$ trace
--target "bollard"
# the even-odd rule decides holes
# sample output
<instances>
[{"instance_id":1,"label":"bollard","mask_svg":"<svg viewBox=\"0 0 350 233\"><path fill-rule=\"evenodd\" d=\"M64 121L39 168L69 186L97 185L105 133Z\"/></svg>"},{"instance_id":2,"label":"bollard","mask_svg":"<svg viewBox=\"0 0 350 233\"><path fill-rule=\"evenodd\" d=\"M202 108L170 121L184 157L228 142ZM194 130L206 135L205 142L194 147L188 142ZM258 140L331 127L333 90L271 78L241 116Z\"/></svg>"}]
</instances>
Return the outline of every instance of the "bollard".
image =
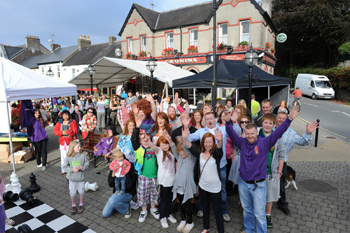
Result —
<instances>
[{"instance_id":1,"label":"bollard","mask_svg":"<svg viewBox=\"0 0 350 233\"><path fill-rule=\"evenodd\" d=\"M318 139L319 127L318 128L316 129L315 140L315 147L317 147L318 141ZM320 120L318 119L316 120L318 125L319 126L319 125Z\"/></svg>"}]
</instances>

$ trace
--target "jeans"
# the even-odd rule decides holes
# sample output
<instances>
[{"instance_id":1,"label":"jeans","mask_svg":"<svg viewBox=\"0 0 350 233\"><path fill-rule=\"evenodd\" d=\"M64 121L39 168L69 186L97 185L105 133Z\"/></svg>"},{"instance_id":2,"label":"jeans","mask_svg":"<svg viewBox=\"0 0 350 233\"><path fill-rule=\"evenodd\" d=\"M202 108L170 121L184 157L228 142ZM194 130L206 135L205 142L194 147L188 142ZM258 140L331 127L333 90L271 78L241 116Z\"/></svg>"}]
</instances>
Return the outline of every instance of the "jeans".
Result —
<instances>
[{"instance_id":1,"label":"jeans","mask_svg":"<svg viewBox=\"0 0 350 233\"><path fill-rule=\"evenodd\" d=\"M243 221L246 233L267 233L266 208L266 181L256 183L257 187L255 187L255 184L250 184L246 183L242 178L238 186L239 190L240 199L243 209ZM256 232L255 229L255 217L257 221L256 224Z\"/></svg>"},{"instance_id":2,"label":"jeans","mask_svg":"<svg viewBox=\"0 0 350 233\"><path fill-rule=\"evenodd\" d=\"M122 176L124 177L115 177L115 188L116 192L122 191L125 192L125 188L126 176Z\"/></svg>"},{"instance_id":3,"label":"jeans","mask_svg":"<svg viewBox=\"0 0 350 233\"><path fill-rule=\"evenodd\" d=\"M200 196L200 200L203 206L203 221L204 229L210 230L210 203L212 203L212 205L214 213L216 219L217 231L220 233L224 233L224 224L221 206L221 192L217 193L211 193L199 188Z\"/></svg>"},{"instance_id":4,"label":"jeans","mask_svg":"<svg viewBox=\"0 0 350 233\"><path fill-rule=\"evenodd\" d=\"M280 181L280 197L277 203L278 207L282 209L287 209L288 207L288 202L286 200L286 193L285 188L286 182L287 164L285 161L283 167L282 171L282 175Z\"/></svg>"},{"instance_id":5,"label":"jeans","mask_svg":"<svg viewBox=\"0 0 350 233\"><path fill-rule=\"evenodd\" d=\"M227 198L226 183L227 172L226 171L226 164L224 167L220 169L220 173L221 185L221 208L222 214L228 214Z\"/></svg>"},{"instance_id":6,"label":"jeans","mask_svg":"<svg viewBox=\"0 0 350 233\"><path fill-rule=\"evenodd\" d=\"M172 191L172 186L170 187L165 187L162 185L161 184L160 193L159 209L160 219L161 219L165 217L168 218L171 213L172 201L173 194Z\"/></svg>"},{"instance_id":7,"label":"jeans","mask_svg":"<svg viewBox=\"0 0 350 233\"><path fill-rule=\"evenodd\" d=\"M36 142L33 142L35 149L35 153L37 162L37 166L38 165L42 164L42 166L46 166L47 162L47 139L44 139L44 140Z\"/></svg>"},{"instance_id":8,"label":"jeans","mask_svg":"<svg viewBox=\"0 0 350 233\"><path fill-rule=\"evenodd\" d=\"M181 219L182 221L186 221L187 224L189 224L193 223L192 218L192 214L191 199L188 199L185 203L181 203L183 202L184 195L178 194L177 192L177 197L179 201L180 205L180 209Z\"/></svg>"},{"instance_id":9,"label":"jeans","mask_svg":"<svg viewBox=\"0 0 350 233\"><path fill-rule=\"evenodd\" d=\"M105 127L105 112L97 112L97 125L96 127L98 130L102 128L103 130Z\"/></svg>"},{"instance_id":10,"label":"jeans","mask_svg":"<svg viewBox=\"0 0 350 233\"><path fill-rule=\"evenodd\" d=\"M109 217L116 211L117 211L122 214L125 215L128 210L129 206L129 203L132 199L132 195L127 193L121 194L123 195L119 195L116 193L114 193L108 200L106 204L103 209L102 214L105 218Z\"/></svg>"}]
</instances>

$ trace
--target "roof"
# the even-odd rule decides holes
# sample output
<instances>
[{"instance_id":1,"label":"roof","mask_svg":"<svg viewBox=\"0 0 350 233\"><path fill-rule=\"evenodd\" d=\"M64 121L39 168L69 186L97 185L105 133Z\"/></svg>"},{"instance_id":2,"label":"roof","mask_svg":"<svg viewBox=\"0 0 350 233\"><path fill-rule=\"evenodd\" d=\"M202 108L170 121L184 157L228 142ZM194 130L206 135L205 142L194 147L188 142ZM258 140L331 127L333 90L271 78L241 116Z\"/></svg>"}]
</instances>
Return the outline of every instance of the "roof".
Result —
<instances>
[{"instance_id":1,"label":"roof","mask_svg":"<svg viewBox=\"0 0 350 233\"><path fill-rule=\"evenodd\" d=\"M213 5L212 1L208 1L210 2L206 2L190 6L176 9L160 13L141 6L137 4L133 4L125 21L118 35L121 36L132 13L135 9L138 12L150 29L154 32L158 30L163 30L182 27L207 23L209 23L213 14ZM270 26L274 32L278 31L267 12L254 0L250 0L250 1L263 17ZM220 0L216 3L219 5L223 2Z\"/></svg>"},{"instance_id":2,"label":"roof","mask_svg":"<svg viewBox=\"0 0 350 233\"><path fill-rule=\"evenodd\" d=\"M9 60L10 60L14 57L19 53L26 49L25 47L19 46L6 46L5 44L4 49L5 47L5 51Z\"/></svg>"},{"instance_id":3,"label":"roof","mask_svg":"<svg viewBox=\"0 0 350 233\"><path fill-rule=\"evenodd\" d=\"M38 65L50 63L54 63L61 62L66 58L69 56L78 49L78 46L76 45L68 47L60 48L56 50L48 56L39 62Z\"/></svg>"},{"instance_id":4,"label":"roof","mask_svg":"<svg viewBox=\"0 0 350 233\"><path fill-rule=\"evenodd\" d=\"M119 41L112 44L114 45L109 45L109 43L107 43L92 45L82 48L82 50L74 54L68 61L63 64L63 66L79 65L92 64L96 62L96 61L105 56L110 57L116 57L115 55L115 51L117 48L121 48L121 42Z\"/></svg>"},{"instance_id":5,"label":"roof","mask_svg":"<svg viewBox=\"0 0 350 233\"><path fill-rule=\"evenodd\" d=\"M19 64L26 67L30 69L39 68L38 63L47 56L50 56L47 54L43 54L41 55L30 57L25 59L21 62Z\"/></svg>"},{"instance_id":6,"label":"roof","mask_svg":"<svg viewBox=\"0 0 350 233\"><path fill-rule=\"evenodd\" d=\"M146 61L121 59L117 58L103 57L93 64L95 72L93 79L93 85L98 85L98 87L104 87L117 86L122 84L126 81L140 74L149 76L151 74L146 67ZM165 62L157 62L157 67L154 71L154 77L158 80L162 82L167 83L169 87L172 87L174 80L192 75L194 73L169 64ZM91 88L90 77L86 71L83 71L74 78L69 81L69 83L76 84L78 88Z\"/></svg>"}]
</instances>

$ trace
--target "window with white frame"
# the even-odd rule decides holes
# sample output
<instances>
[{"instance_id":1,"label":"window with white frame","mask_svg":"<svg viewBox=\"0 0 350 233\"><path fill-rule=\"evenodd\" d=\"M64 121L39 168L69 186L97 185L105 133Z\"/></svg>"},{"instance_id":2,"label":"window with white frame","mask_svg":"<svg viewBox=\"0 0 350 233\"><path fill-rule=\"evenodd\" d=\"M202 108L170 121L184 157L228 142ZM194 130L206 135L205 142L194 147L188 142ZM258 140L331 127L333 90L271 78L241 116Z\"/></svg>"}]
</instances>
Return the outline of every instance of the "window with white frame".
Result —
<instances>
[{"instance_id":1,"label":"window with white frame","mask_svg":"<svg viewBox=\"0 0 350 233\"><path fill-rule=\"evenodd\" d=\"M217 42L225 44L226 46L227 42L227 23L222 23L224 24L219 24L219 41Z\"/></svg>"},{"instance_id":2,"label":"window with white frame","mask_svg":"<svg viewBox=\"0 0 350 233\"><path fill-rule=\"evenodd\" d=\"M72 68L72 78L76 77L75 76L75 68Z\"/></svg>"},{"instance_id":3,"label":"window with white frame","mask_svg":"<svg viewBox=\"0 0 350 233\"><path fill-rule=\"evenodd\" d=\"M249 20L244 20L246 21L241 21L240 24L240 42L245 41L247 41L249 43L250 26L250 24Z\"/></svg>"},{"instance_id":4,"label":"window with white frame","mask_svg":"<svg viewBox=\"0 0 350 233\"><path fill-rule=\"evenodd\" d=\"M44 67L41 67L41 71L43 75L44 73Z\"/></svg>"},{"instance_id":5,"label":"window with white frame","mask_svg":"<svg viewBox=\"0 0 350 233\"><path fill-rule=\"evenodd\" d=\"M132 42L132 38L127 38L128 46L128 52L133 53L133 47Z\"/></svg>"},{"instance_id":6,"label":"window with white frame","mask_svg":"<svg viewBox=\"0 0 350 233\"><path fill-rule=\"evenodd\" d=\"M145 51L145 53L147 49L146 46L146 36L142 35L144 36L141 36L141 51Z\"/></svg>"},{"instance_id":7,"label":"window with white frame","mask_svg":"<svg viewBox=\"0 0 350 233\"><path fill-rule=\"evenodd\" d=\"M60 76L60 67L61 66L57 65L57 72L59 78Z\"/></svg>"},{"instance_id":8,"label":"window with white frame","mask_svg":"<svg viewBox=\"0 0 350 233\"><path fill-rule=\"evenodd\" d=\"M198 46L198 29L191 29L190 32L190 46Z\"/></svg>"},{"instance_id":9,"label":"window with white frame","mask_svg":"<svg viewBox=\"0 0 350 233\"><path fill-rule=\"evenodd\" d=\"M169 33L167 33L166 36L166 47L169 48L173 48L173 33L171 32Z\"/></svg>"}]
</instances>

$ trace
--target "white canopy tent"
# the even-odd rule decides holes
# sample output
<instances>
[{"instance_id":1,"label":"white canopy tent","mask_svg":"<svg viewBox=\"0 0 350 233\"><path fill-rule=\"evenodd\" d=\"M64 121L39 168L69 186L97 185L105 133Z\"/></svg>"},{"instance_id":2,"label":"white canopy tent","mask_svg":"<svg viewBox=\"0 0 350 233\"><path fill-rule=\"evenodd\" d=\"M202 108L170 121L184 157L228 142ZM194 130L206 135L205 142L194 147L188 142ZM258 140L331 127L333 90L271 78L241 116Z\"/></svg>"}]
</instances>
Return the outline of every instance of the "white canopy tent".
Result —
<instances>
[{"instance_id":1,"label":"white canopy tent","mask_svg":"<svg viewBox=\"0 0 350 233\"><path fill-rule=\"evenodd\" d=\"M149 76L150 74L146 67L146 61L118 59L120 58L117 58L104 57L99 60L93 64L95 72L93 76L93 84L99 87L104 87L117 86L122 84L126 81L134 77L139 74L141 74ZM154 77L158 80L167 84L168 87L172 87L173 83L173 80L193 75L193 73L189 71L182 69L164 62L157 62L157 66L154 72ZM78 86L78 88L91 88L90 76L84 71L68 82Z\"/></svg>"},{"instance_id":2,"label":"white canopy tent","mask_svg":"<svg viewBox=\"0 0 350 233\"><path fill-rule=\"evenodd\" d=\"M6 122L9 124L0 124L0 133L9 133L10 148L13 162L13 169L15 174L15 165L13 153L12 138L10 131L10 110L9 101L33 99L38 98L45 98L61 96L69 96L76 95L77 89L75 85L67 83L47 77L38 72L33 71L25 67L8 60L4 58L0 58L0 122Z\"/></svg>"}]
</instances>

